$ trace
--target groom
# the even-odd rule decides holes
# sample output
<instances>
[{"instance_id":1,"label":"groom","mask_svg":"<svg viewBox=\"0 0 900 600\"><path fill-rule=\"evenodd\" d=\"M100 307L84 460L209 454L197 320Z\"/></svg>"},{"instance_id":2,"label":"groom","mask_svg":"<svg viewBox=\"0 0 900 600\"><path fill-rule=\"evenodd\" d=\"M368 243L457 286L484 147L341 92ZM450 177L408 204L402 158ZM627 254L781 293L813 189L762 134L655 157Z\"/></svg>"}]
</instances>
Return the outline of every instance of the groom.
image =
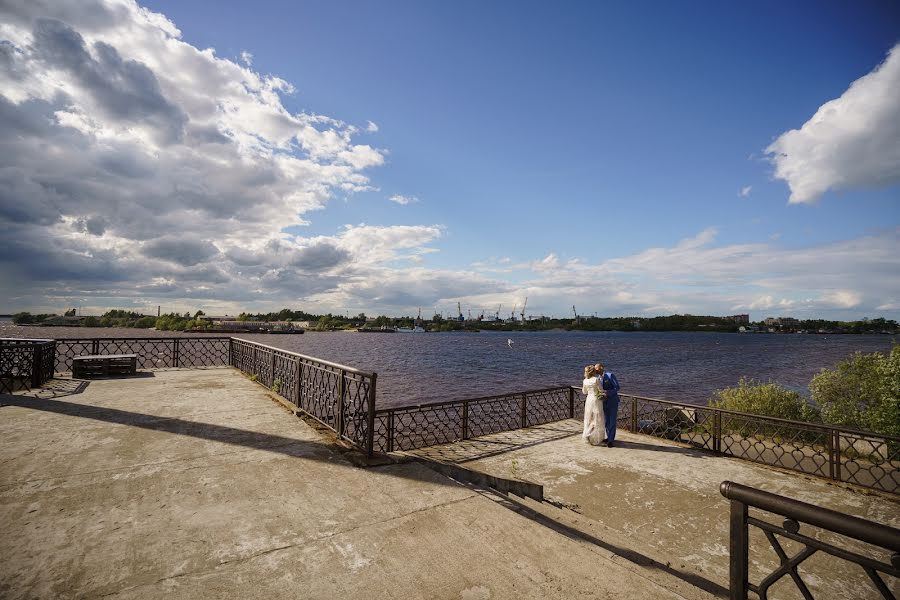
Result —
<instances>
[{"instance_id":1,"label":"groom","mask_svg":"<svg viewBox=\"0 0 900 600\"><path fill-rule=\"evenodd\" d=\"M605 392L605 397L603 400L603 406L607 443L607 447L614 447L619 403L619 384L614 374L605 372L604 366L600 363L597 363L594 368L597 376L600 380L602 388Z\"/></svg>"}]
</instances>

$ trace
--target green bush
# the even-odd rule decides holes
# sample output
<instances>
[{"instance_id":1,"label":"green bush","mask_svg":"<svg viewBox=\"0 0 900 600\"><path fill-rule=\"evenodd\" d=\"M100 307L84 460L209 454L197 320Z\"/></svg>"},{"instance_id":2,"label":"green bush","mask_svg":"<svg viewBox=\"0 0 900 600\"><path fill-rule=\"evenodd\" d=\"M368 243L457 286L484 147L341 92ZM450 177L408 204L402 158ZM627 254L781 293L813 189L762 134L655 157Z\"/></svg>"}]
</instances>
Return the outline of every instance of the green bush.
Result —
<instances>
[{"instance_id":1,"label":"green bush","mask_svg":"<svg viewBox=\"0 0 900 600\"><path fill-rule=\"evenodd\" d=\"M825 422L864 429L890 435L900 435L900 346L894 346L887 356L881 353L864 354L859 351L838 364L834 370L824 369L812 379L809 387L814 401L821 407L822 417Z\"/></svg>"},{"instance_id":2,"label":"green bush","mask_svg":"<svg viewBox=\"0 0 900 600\"><path fill-rule=\"evenodd\" d=\"M818 411L803 400L800 394L775 383L762 383L746 378L741 378L737 386L716 391L716 396L710 403L710 407L800 421L814 421L818 419Z\"/></svg>"}]
</instances>

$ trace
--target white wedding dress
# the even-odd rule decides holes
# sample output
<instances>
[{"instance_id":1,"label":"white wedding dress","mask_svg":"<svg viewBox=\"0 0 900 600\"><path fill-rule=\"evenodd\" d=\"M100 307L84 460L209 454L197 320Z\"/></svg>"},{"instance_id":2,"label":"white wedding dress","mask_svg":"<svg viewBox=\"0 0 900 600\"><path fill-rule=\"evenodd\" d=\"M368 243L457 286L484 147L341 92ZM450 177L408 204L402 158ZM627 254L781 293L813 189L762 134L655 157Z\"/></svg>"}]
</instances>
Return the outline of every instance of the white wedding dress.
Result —
<instances>
[{"instance_id":1,"label":"white wedding dress","mask_svg":"<svg viewBox=\"0 0 900 600\"><path fill-rule=\"evenodd\" d=\"M606 435L602 402L602 390L600 381L598 377L592 377L583 380L583 386L582 391L586 396L584 414L584 426L582 438L593 445L598 445L606 439Z\"/></svg>"}]
</instances>

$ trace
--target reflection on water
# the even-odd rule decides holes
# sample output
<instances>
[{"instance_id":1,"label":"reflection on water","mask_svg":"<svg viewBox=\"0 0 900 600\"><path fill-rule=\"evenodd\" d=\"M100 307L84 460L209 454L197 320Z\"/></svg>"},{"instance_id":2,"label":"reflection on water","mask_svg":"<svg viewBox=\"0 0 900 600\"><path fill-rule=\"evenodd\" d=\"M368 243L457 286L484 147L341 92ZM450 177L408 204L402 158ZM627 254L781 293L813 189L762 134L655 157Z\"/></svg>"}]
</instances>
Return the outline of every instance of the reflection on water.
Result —
<instances>
[{"instance_id":1,"label":"reflection on water","mask_svg":"<svg viewBox=\"0 0 900 600\"><path fill-rule=\"evenodd\" d=\"M811 377L823 368L829 368L853 352L890 351L893 336L767 334L567 332L514 333L366 334L338 332L321 333L309 332L303 335L240 334L239 337L378 373L378 405L387 406L466 398L566 384L580 384L583 365L600 361L616 373L625 393L698 403L704 402L717 389L736 384L742 375L764 381L773 381L804 393ZM129 329L45 328L17 327L8 322L0 322L0 337L167 337L186 334Z\"/></svg>"}]
</instances>

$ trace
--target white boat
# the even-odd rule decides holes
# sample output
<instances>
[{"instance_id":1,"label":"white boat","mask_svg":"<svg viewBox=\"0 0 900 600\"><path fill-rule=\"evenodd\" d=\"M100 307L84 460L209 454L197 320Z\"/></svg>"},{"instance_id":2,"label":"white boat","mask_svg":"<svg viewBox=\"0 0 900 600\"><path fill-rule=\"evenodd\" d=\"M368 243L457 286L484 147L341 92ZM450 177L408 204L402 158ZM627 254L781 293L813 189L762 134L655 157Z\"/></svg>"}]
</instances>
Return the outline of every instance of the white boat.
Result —
<instances>
[{"instance_id":1,"label":"white boat","mask_svg":"<svg viewBox=\"0 0 900 600\"><path fill-rule=\"evenodd\" d=\"M404 327L400 327L396 328L395 332L406 333L421 333L425 332L425 329L419 326L412 328Z\"/></svg>"}]
</instances>

